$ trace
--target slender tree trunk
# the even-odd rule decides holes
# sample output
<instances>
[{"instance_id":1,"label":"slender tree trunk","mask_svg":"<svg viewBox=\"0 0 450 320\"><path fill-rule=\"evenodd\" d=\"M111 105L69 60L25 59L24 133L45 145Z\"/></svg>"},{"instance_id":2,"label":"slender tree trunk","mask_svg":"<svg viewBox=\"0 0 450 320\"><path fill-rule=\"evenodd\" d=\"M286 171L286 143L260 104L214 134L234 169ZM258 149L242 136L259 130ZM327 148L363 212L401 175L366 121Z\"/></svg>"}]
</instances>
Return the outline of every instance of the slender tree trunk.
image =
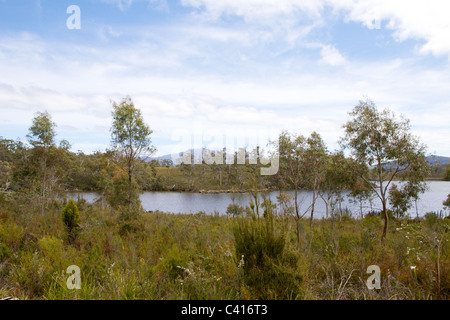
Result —
<instances>
[{"instance_id":1,"label":"slender tree trunk","mask_svg":"<svg viewBox=\"0 0 450 320\"><path fill-rule=\"evenodd\" d=\"M378 159L378 171L379 181L380 195L382 203L382 206L384 218L384 226L381 241L381 242L384 247L387 234L388 226L388 222L389 218L387 213L386 200L385 194L383 188L383 183L382 170L381 161L382 160Z\"/></svg>"},{"instance_id":2,"label":"slender tree trunk","mask_svg":"<svg viewBox=\"0 0 450 320\"><path fill-rule=\"evenodd\" d=\"M132 191L133 193L132 186L132 171L134 156L134 152L132 142L130 138L129 143L130 153L128 156L128 171L129 189L128 202L129 202L128 206L129 210L129 214L131 212L132 198Z\"/></svg>"},{"instance_id":3,"label":"slender tree trunk","mask_svg":"<svg viewBox=\"0 0 450 320\"><path fill-rule=\"evenodd\" d=\"M295 209L296 213L296 233L298 249L300 250L300 231L299 226L300 218L298 204L297 200L298 198L298 189L296 186L294 194Z\"/></svg>"},{"instance_id":4,"label":"slender tree trunk","mask_svg":"<svg viewBox=\"0 0 450 320\"><path fill-rule=\"evenodd\" d=\"M360 199L359 203L360 201L360 216L362 220L363 218L363 211L362 200Z\"/></svg>"},{"instance_id":5,"label":"slender tree trunk","mask_svg":"<svg viewBox=\"0 0 450 320\"><path fill-rule=\"evenodd\" d=\"M323 194L319 193L320 198L321 197L325 204L326 208L326 219L328 219L329 215L329 202L330 200L329 193L326 199Z\"/></svg>"},{"instance_id":6,"label":"slender tree trunk","mask_svg":"<svg viewBox=\"0 0 450 320\"><path fill-rule=\"evenodd\" d=\"M416 217L419 218L418 214L417 199L415 199L415 205L416 213Z\"/></svg>"},{"instance_id":7,"label":"slender tree trunk","mask_svg":"<svg viewBox=\"0 0 450 320\"><path fill-rule=\"evenodd\" d=\"M314 212L316 197L316 191L314 187L313 192L313 198L311 208L310 225L311 229L312 227L312 225Z\"/></svg>"},{"instance_id":8,"label":"slender tree trunk","mask_svg":"<svg viewBox=\"0 0 450 320\"><path fill-rule=\"evenodd\" d=\"M299 219L299 212L297 199L298 197L298 190L296 187L294 194L294 198L295 206L296 215Z\"/></svg>"},{"instance_id":9,"label":"slender tree trunk","mask_svg":"<svg viewBox=\"0 0 450 320\"><path fill-rule=\"evenodd\" d=\"M47 150L45 146L44 155L43 176L41 195L42 199L41 200L41 215L44 215L45 205L45 194L46 184L47 166Z\"/></svg>"},{"instance_id":10,"label":"slender tree trunk","mask_svg":"<svg viewBox=\"0 0 450 320\"><path fill-rule=\"evenodd\" d=\"M385 202L384 196L382 202L382 203L384 219L384 224L383 231L381 239L381 242L383 246L385 245L386 235L387 235L388 223L388 217L386 205L386 200Z\"/></svg>"},{"instance_id":11,"label":"slender tree trunk","mask_svg":"<svg viewBox=\"0 0 450 320\"><path fill-rule=\"evenodd\" d=\"M296 234L297 242L298 250L300 250L300 244L301 246L300 239L300 232L299 223L300 221L298 217L296 219Z\"/></svg>"},{"instance_id":12,"label":"slender tree trunk","mask_svg":"<svg viewBox=\"0 0 450 320\"><path fill-rule=\"evenodd\" d=\"M128 170L129 190L128 200L129 204L129 210L131 210L132 200L132 172L131 165L130 165Z\"/></svg>"}]
</instances>

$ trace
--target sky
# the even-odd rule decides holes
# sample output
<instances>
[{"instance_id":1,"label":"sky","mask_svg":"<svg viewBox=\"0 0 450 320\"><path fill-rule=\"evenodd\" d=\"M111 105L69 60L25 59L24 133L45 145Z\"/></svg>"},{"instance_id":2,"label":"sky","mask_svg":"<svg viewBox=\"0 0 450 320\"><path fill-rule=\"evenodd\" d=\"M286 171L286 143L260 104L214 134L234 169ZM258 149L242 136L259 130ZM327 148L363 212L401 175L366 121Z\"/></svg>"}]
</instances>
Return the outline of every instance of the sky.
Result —
<instances>
[{"instance_id":1,"label":"sky","mask_svg":"<svg viewBox=\"0 0 450 320\"><path fill-rule=\"evenodd\" d=\"M339 148L338 140L345 134L342 125L350 119L348 114L361 99L371 98L380 109L388 108L410 120L412 133L428 146L428 153L450 157L450 2L445 0L245 0L166 0L0 0L0 137L25 140L34 115L39 111L48 111L57 125L57 140L68 139L74 152L80 150L87 153L104 150L110 146L110 135L112 102L130 96L152 130L152 143L157 149L156 155L164 155L202 146L213 148L240 146L255 143L263 144L276 136L283 129L307 136L314 130L320 134L331 152ZM77 21L76 11L67 9L72 5L78 6L80 14Z\"/></svg>"}]
</instances>

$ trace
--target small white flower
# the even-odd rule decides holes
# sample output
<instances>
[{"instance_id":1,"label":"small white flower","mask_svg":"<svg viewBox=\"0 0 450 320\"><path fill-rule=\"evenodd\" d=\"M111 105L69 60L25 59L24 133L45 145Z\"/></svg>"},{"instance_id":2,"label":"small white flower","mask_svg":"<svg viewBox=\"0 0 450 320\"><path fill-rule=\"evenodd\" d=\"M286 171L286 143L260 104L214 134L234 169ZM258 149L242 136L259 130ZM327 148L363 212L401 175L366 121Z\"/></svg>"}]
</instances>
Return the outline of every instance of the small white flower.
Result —
<instances>
[{"instance_id":1,"label":"small white flower","mask_svg":"<svg viewBox=\"0 0 450 320\"><path fill-rule=\"evenodd\" d=\"M416 268L416 266L410 266L411 270L415 270Z\"/></svg>"},{"instance_id":2,"label":"small white flower","mask_svg":"<svg viewBox=\"0 0 450 320\"><path fill-rule=\"evenodd\" d=\"M242 254L241 259L239 263L238 268L241 268L244 264L245 263L244 260L244 254L243 256Z\"/></svg>"}]
</instances>

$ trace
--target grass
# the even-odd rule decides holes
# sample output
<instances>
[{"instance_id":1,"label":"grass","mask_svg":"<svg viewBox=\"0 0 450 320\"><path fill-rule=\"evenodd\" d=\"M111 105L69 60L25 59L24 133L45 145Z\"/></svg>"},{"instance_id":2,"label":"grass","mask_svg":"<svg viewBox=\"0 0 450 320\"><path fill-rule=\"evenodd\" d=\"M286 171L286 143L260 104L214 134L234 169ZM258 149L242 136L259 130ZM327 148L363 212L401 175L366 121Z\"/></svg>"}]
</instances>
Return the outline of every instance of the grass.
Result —
<instances>
[{"instance_id":1,"label":"grass","mask_svg":"<svg viewBox=\"0 0 450 320\"><path fill-rule=\"evenodd\" d=\"M386 246L379 244L383 221L377 216L369 216L361 220L348 218L315 220L311 228L308 220L300 221L301 243L297 245L295 219L275 215L268 218L234 217L199 214L142 213L136 218L134 232L123 233L117 215L110 209L102 210L99 206L78 202L81 222L78 237L70 243L66 241L66 232L62 219L63 203L54 202L43 217L32 201L10 195L10 199L0 198L0 297L12 296L21 299L336 299L448 299L450 295L450 260L449 239L450 219L430 218L419 221L391 220ZM366 272L369 265L378 265L381 270L381 290L369 290L365 283L369 276ZM81 290L68 290L66 283L68 276L66 270L72 264L81 268Z\"/></svg>"}]
</instances>

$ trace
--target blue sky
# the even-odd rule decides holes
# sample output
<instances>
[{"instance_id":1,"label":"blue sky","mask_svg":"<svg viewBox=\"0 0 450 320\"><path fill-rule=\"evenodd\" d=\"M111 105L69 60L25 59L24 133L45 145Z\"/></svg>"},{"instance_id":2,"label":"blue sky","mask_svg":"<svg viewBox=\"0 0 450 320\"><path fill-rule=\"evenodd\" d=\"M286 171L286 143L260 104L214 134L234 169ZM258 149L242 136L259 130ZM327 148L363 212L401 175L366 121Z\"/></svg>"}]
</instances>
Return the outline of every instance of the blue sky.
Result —
<instances>
[{"instance_id":1,"label":"blue sky","mask_svg":"<svg viewBox=\"0 0 450 320\"><path fill-rule=\"evenodd\" d=\"M314 130L320 133L331 151L338 148L337 140L343 135L342 125L348 118L348 112L365 96L373 99L380 109L387 107L411 120L412 131L427 145L429 153L450 156L450 71L450 8L448 1L326 0L249 0L245 1L193 0L168 1L156 0L88 0L81 1L48 0L0 0L0 137L24 139L36 111L48 110L57 124L58 139L68 139L72 144L72 150L90 152L107 148L110 140L111 100L118 100L127 95L131 96L153 130L152 140L160 155L199 146L195 133L203 133L203 143L210 147L221 147L229 136L249 142L274 138L281 129L308 135ZM77 4L81 11L81 29L69 30L66 25L68 6Z\"/></svg>"}]
</instances>

